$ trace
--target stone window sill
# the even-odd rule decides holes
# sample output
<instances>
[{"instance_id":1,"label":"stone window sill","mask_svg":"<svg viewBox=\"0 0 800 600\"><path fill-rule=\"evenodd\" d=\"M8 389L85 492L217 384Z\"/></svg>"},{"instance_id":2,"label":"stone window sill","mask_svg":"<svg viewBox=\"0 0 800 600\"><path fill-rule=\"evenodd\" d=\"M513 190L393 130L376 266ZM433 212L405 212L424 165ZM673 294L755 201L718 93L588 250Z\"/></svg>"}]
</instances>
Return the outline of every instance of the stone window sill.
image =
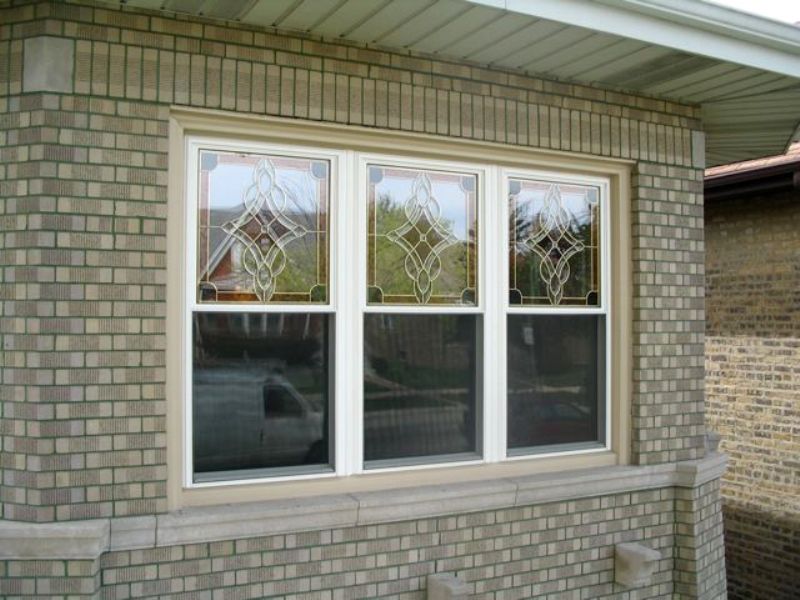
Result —
<instances>
[{"instance_id":1,"label":"stone window sill","mask_svg":"<svg viewBox=\"0 0 800 600\"><path fill-rule=\"evenodd\" d=\"M331 495L290 500L274 500L252 503L187 508L156 516L132 517L46 524L0 521L0 559L25 560L48 559L95 559L107 551L139 549L266 536L294 532L375 524L521 506L666 487L696 487L721 477L727 465L727 455L713 453L700 460L651 466L618 466L458 483L392 490Z\"/></svg>"}]
</instances>

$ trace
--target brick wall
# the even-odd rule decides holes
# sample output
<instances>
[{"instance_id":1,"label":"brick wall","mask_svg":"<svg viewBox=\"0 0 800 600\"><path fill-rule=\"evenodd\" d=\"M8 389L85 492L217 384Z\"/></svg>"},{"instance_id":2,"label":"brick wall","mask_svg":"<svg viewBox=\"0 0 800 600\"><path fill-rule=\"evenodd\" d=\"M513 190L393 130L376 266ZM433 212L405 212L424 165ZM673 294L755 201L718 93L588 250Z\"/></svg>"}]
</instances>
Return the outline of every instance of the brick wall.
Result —
<instances>
[{"instance_id":1,"label":"brick wall","mask_svg":"<svg viewBox=\"0 0 800 600\"><path fill-rule=\"evenodd\" d=\"M654 465L703 457L703 254L702 173L692 152L692 134L700 130L698 108L419 56L244 27L84 3L0 0L0 191L0 243L4 285L0 287L0 334L2 338L2 518L9 521L50 522L160 514L166 512L165 277L168 118L173 105L328 121L628 159L635 162L632 209L633 335L632 457L635 464ZM9 593L37 594L39 585L75 586L81 590L104 583L103 597L132 594L163 587L200 585L155 564L165 562L197 570L196 559L222 575L205 577L205 588L234 585L237 560L222 558L242 545L234 540L222 545L113 553L97 561L13 563L4 566ZM74 78L67 92L23 93L24 39L45 35L70 40ZM686 563L685 598L697 594L700 559L709 553L694 538L702 534L699 498L693 498L680 510L636 502L632 513L605 517L598 530L647 532L632 521L651 511L664 521L659 544L673 548L671 521L680 514L694 525L681 541L695 554ZM617 595L608 582L608 537L604 540L598 570L579 574L574 551L548 547L546 555L564 556L535 569L542 581L519 583L522 598L539 583L553 594L596 585L600 595ZM527 559L502 548L511 524L489 538L496 547L454 543L446 556L472 556L471 581L516 581L506 565ZM421 553L417 560L391 555L402 564L363 593L392 595L390 580L412 590L438 557ZM546 534L567 546L568 537L591 540L594 524L582 533L573 525L547 527ZM667 597L672 593L671 556L662 563L659 584L641 596ZM440 540L446 523L471 522L463 514L434 524ZM365 565L385 554L365 541ZM433 535L432 523L403 524L420 534ZM259 551L250 559L258 570L274 559ZM309 586L311 573L288 577ZM392 553L405 534L390 534ZM703 495L712 509L717 498L713 489ZM561 503L559 510L575 512L574 503Z\"/></svg>"},{"instance_id":2,"label":"brick wall","mask_svg":"<svg viewBox=\"0 0 800 600\"><path fill-rule=\"evenodd\" d=\"M439 61L252 30L60 3L37 3L4 10L0 37L7 63L2 75L8 148L7 185L22 190L6 199L6 216L20 231L9 231L5 247L15 250L20 269L9 269L4 322L9 453L6 459L5 518L45 521L164 511L164 284L167 122L170 103L367 125L636 159L638 168L634 204L634 341L633 454L641 464L696 458L702 454L703 233L700 171L691 167L691 131L700 127L691 107ZM22 37L45 34L75 39L74 94L21 94Z\"/></svg>"},{"instance_id":3,"label":"brick wall","mask_svg":"<svg viewBox=\"0 0 800 600\"><path fill-rule=\"evenodd\" d=\"M800 417L800 209L797 191L775 195L734 200L708 205L706 213L708 287L707 292L708 321L706 343L707 401L707 425L722 435L721 448L730 455L731 463L723 481L726 547L730 594L736 598L796 598L800 587L797 576L800 553Z\"/></svg>"},{"instance_id":4,"label":"brick wall","mask_svg":"<svg viewBox=\"0 0 800 600\"><path fill-rule=\"evenodd\" d=\"M102 598L137 598L167 595L171 598L213 597L218 598L277 598L296 599L371 598L424 599L425 576L435 572L456 572L468 582L475 598L518 599L536 597L591 598L628 597L623 587L613 583L614 542L643 540L662 554L651 585L635 589L636 598L695 598L694 594L673 596L676 492L671 488L570 501L387 524L227 541L108 553L98 562L50 563L46 561L11 561L5 564L7 578L0 582L0 593L19 594L47 593L57 587L91 593L102 586ZM73 572L65 584L66 566ZM687 579L695 579L688 564Z\"/></svg>"}]
</instances>

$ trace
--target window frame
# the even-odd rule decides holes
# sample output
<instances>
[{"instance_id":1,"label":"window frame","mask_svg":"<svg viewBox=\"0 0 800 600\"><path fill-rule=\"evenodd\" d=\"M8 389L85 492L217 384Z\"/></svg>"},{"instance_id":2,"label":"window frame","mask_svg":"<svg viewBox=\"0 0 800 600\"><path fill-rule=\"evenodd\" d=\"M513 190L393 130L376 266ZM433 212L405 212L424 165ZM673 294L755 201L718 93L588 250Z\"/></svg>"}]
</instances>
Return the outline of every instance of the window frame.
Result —
<instances>
[{"instance_id":1,"label":"window frame","mask_svg":"<svg viewBox=\"0 0 800 600\"><path fill-rule=\"evenodd\" d=\"M508 318L512 315L558 315L566 317L573 315L599 315L604 317L604 384L603 395L605 400L603 409L604 429L602 448L587 448L568 450L550 450L545 446L540 452L531 447L529 452L510 453L507 442L507 427L502 427L500 432L504 453L502 460L513 461L541 457L588 454L611 449L612 379L612 363L611 358L613 333L611 329L611 314L614 301L612 297L610 284L615 269L611 259L611 230L610 223L611 185L610 178L587 175L567 174L543 170L501 167L501 179L500 188L505 193L501 217L503 223L508 223L510 215L508 198L509 182L512 178L525 179L551 183L593 186L599 187L600 248L599 252L600 302L598 306L514 305L510 303L507 292L504 302L501 352L503 367L503 389L507 391L507 346ZM510 290L510 240L506 234L504 249L504 291ZM499 409L502 424L507 423L507 396Z\"/></svg>"},{"instance_id":2,"label":"window frame","mask_svg":"<svg viewBox=\"0 0 800 600\"><path fill-rule=\"evenodd\" d=\"M486 202L490 167L483 164L450 160L418 158L401 155L353 151L357 169L353 182L357 192L351 195L352 201L351 209L357 216L357 247L355 251L357 269L355 290L358 295L357 303L359 314L356 320L359 324L354 351L354 369L347 375L358 382L354 395L355 406L352 415L357 429L353 460L360 463L353 473L387 473L449 467L480 465L485 462L487 429L486 392L486 374L488 363L485 338L486 332L486 247L487 228L485 224ZM364 407L363 378L364 334L363 329L364 317L368 314L400 314L404 315L427 314L474 314L483 330L481 353L483 386L476 401L476 411L481 424L481 434L478 438L484 448L476 448L476 458L400 465L367 467L363 458L363 421ZM478 226L478 238L476 291L478 302L472 306L467 305L371 304L367 301L368 237L368 208L366 184L368 180L368 169L371 164L389 165L402 168L453 171L477 175L476 200L476 219Z\"/></svg>"},{"instance_id":3,"label":"window frame","mask_svg":"<svg viewBox=\"0 0 800 600\"><path fill-rule=\"evenodd\" d=\"M170 243L170 271L180 268L183 291L168 284L168 297L183 297L180 343L168 335L168 346L178 346L182 376L176 383L173 360L168 372L168 389L180 398L168 402L170 424L182 417L180 443L169 442L169 506L212 503L224 491L204 488L247 488L258 497L279 497L289 489L304 495L339 489L348 479L360 481L356 488L386 487L386 474L402 480L404 471L446 471L458 474L464 467L479 478L491 476L487 469L497 462L509 472L538 472L549 469L548 457L572 465L626 464L627 459L629 384L622 375L630 370L629 357L611 358L629 352L629 299L622 298L623 315L610 295L616 268L612 261L630 255L629 232L622 236L629 214L613 214L611 203L627 204L630 161L604 160L502 145L439 138L422 134L405 134L315 123L307 124L275 119L252 119L185 109L173 112L171 126L170 187L170 233L182 228L180 256ZM195 483L191 482L191 416L184 403L190 399L191 381L186 359L191 333L186 323L192 312L185 300L190 275L194 278L192 242L196 233L196 196L192 201L190 181L197 175L188 169L192 140L202 140L215 149L231 149L275 152L276 147L302 156L331 157L329 303L294 307L284 304L267 305L267 312L335 312L334 371L335 422L334 472ZM482 396L483 456L475 460L365 469L361 462L363 391L362 387L363 315L369 313L466 312L482 314L484 375ZM473 307L368 306L366 295L366 187L359 189L369 162L419 168L437 166L478 173L478 305ZM603 447L508 456L505 440L506 323L509 314L539 311L606 315L605 441ZM508 305L508 293L507 179L520 174L526 178L601 186L601 307L517 307ZM349 264L357 264L356 285L342 284L342 275ZM264 306L247 303L236 312L259 312ZM345 370L335 357L357 356ZM220 303L214 310L227 311L232 305ZM338 177L336 163L342 172L359 175ZM487 239L493 229L500 244ZM358 256L357 261L344 261L342 256ZM355 306L347 303L355 296L359 299ZM175 302L167 299L173 315ZM187 222L190 210L195 216Z\"/></svg>"},{"instance_id":4,"label":"window frame","mask_svg":"<svg viewBox=\"0 0 800 600\"><path fill-rule=\"evenodd\" d=\"M186 304L184 311L184 433L184 459L183 476L185 488L216 487L248 482L305 480L341 476L347 474L336 468L336 457L340 455L339 441L347 436L342 430L344 419L338 418L337 400L343 392L338 386L341 379L336 373L336 355L345 350L339 348L341 335L337 335L338 326L337 319L340 296L339 273L341 262L339 258L339 234L341 223L333 208L344 197L345 189L335 174L340 170L346 152L289 144L276 144L262 141L240 140L191 135L186 137L186 256L187 266L184 270L184 281ZM329 351L332 355L333 381L330 391L333 397L333 453L334 469L327 471L212 481L194 482L192 379L192 362L190 353L193 343L192 319L195 312L220 313L251 313L274 314L280 313L325 314L332 320L333 344ZM197 265L198 194L199 154L204 150L253 153L325 160L329 162L328 235L328 298L326 303L248 302L228 302L202 303L197 300L197 274L193 265Z\"/></svg>"}]
</instances>

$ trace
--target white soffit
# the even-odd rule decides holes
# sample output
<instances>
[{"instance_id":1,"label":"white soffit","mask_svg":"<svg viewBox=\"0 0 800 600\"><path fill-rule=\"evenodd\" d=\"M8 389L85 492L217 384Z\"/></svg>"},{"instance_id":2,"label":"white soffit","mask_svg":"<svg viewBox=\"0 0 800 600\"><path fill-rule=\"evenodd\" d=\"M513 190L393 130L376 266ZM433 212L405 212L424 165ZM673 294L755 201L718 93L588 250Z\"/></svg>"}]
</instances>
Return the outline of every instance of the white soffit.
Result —
<instances>
[{"instance_id":1,"label":"white soffit","mask_svg":"<svg viewBox=\"0 0 800 600\"><path fill-rule=\"evenodd\" d=\"M549 79L587 84L702 105L708 164L712 165L783 153L800 123L800 29L697 0L126 0L105 0L110 3L191 14L307 33L330 39L341 38L375 46L426 53L492 67L520 71Z\"/></svg>"}]
</instances>

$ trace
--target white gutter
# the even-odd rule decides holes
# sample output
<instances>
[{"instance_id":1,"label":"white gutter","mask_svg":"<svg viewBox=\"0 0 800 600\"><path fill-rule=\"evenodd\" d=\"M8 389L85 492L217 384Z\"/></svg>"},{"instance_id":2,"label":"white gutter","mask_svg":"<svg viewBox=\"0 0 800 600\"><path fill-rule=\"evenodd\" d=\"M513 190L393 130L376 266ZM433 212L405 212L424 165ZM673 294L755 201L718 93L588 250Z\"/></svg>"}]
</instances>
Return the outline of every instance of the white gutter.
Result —
<instances>
[{"instance_id":1,"label":"white gutter","mask_svg":"<svg viewBox=\"0 0 800 600\"><path fill-rule=\"evenodd\" d=\"M698 0L465 0L470 3L482 5L536 18L546 19L661 46L793 77L800 78L800 28L750 15Z\"/></svg>"}]
</instances>

